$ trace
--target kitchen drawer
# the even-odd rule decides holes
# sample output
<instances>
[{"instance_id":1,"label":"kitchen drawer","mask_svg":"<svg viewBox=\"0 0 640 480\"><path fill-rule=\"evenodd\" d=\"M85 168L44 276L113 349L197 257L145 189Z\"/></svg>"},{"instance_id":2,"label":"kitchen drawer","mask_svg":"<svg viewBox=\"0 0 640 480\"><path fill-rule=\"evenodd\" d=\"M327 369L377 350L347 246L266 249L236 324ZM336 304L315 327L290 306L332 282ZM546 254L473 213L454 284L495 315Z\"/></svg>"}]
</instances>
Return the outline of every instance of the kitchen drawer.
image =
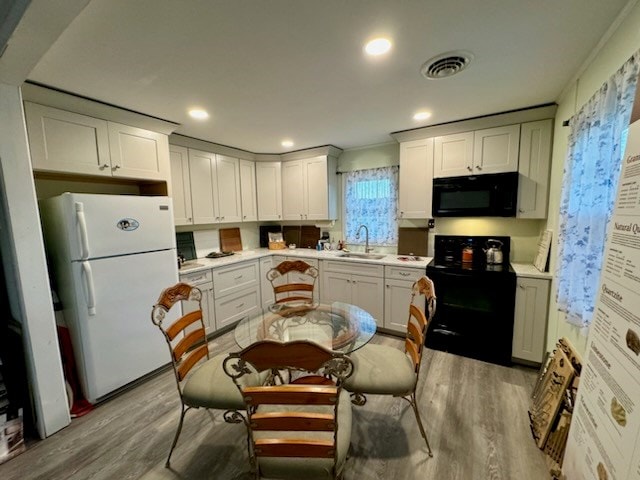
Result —
<instances>
[{"instance_id":1,"label":"kitchen drawer","mask_svg":"<svg viewBox=\"0 0 640 480\"><path fill-rule=\"evenodd\" d=\"M260 299L259 288L256 287L239 290L222 298L216 298L215 303L215 308L216 328L220 329L245 317L256 314L260 308Z\"/></svg>"},{"instance_id":2,"label":"kitchen drawer","mask_svg":"<svg viewBox=\"0 0 640 480\"><path fill-rule=\"evenodd\" d=\"M236 291L239 289L244 289L255 286L259 287L259 266L257 261L252 262L237 264L212 270L214 285L214 295L216 299Z\"/></svg>"},{"instance_id":3,"label":"kitchen drawer","mask_svg":"<svg viewBox=\"0 0 640 480\"><path fill-rule=\"evenodd\" d=\"M395 266L385 266L385 274L384 272L385 279L393 279L415 281L425 274L424 268L415 268Z\"/></svg>"},{"instance_id":4,"label":"kitchen drawer","mask_svg":"<svg viewBox=\"0 0 640 480\"><path fill-rule=\"evenodd\" d=\"M212 272L210 269L201 271L189 273L184 273L179 276L181 282L186 283L190 285L200 285L212 281Z\"/></svg>"},{"instance_id":5,"label":"kitchen drawer","mask_svg":"<svg viewBox=\"0 0 640 480\"><path fill-rule=\"evenodd\" d=\"M352 274L369 276L382 278L384 275L384 265L376 265L364 263L360 263L338 260L323 260L323 271L327 272L331 272Z\"/></svg>"}]
</instances>

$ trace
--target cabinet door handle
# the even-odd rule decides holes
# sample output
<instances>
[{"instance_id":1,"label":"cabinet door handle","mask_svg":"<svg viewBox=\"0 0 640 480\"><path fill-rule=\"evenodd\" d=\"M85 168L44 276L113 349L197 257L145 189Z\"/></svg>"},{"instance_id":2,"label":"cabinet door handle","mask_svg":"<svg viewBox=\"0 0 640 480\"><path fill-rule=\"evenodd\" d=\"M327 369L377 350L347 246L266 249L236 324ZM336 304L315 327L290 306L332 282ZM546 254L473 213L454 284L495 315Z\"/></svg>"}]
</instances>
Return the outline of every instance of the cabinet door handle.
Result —
<instances>
[{"instance_id":1,"label":"cabinet door handle","mask_svg":"<svg viewBox=\"0 0 640 480\"><path fill-rule=\"evenodd\" d=\"M518 287L523 290L525 290L525 286L522 284L518 284Z\"/></svg>"},{"instance_id":2,"label":"cabinet door handle","mask_svg":"<svg viewBox=\"0 0 640 480\"><path fill-rule=\"evenodd\" d=\"M112 171L113 169L114 171L122 167L120 165L116 165L112 167Z\"/></svg>"},{"instance_id":3,"label":"cabinet door handle","mask_svg":"<svg viewBox=\"0 0 640 480\"><path fill-rule=\"evenodd\" d=\"M520 212L518 213L525 213L525 211L526 210L522 209L517 210Z\"/></svg>"},{"instance_id":4,"label":"cabinet door handle","mask_svg":"<svg viewBox=\"0 0 640 480\"><path fill-rule=\"evenodd\" d=\"M473 170L471 166L468 166L466 167L468 171L472 171Z\"/></svg>"},{"instance_id":5,"label":"cabinet door handle","mask_svg":"<svg viewBox=\"0 0 640 480\"><path fill-rule=\"evenodd\" d=\"M236 276L235 279L238 280L243 278L243 275L238 275L240 276Z\"/></svg>"},{"instance_id":6,"label":"cabinet door handle","mask_svg":"<svg viewBox=\"0 0 640 480\"><path fill-rule=\"evenodd\" d=\"M399 272L397 273L401 276L410 276L411 274L404 272Z\"/></svg>"},{"instance_id":7,"label":"cabinet door handle","mask_svg":"<svg viewBox=\"0 0 640 480\"><path fill-rule=\"evenodd\" d=\"M192 220L192 218L190 217L186 219L188 220L187 221L191 222Z\"/></svg>"},{"instance_id":8,"label":"cabinet door handle","mask_svg":"<svg viewBox=\"0 0 640 480\"><path fill-rule=\"evenodd\" d=\"M225 218L223 215L221 218L220 216L221 220L222 220L226 219Z\"/></svg>"},{"instance_id":9,"label":"cabinet door handle","mask_svg":"<svg viewBox=\"0 0 640 480\"><path fill-rule=\"evenodd\" d=\"M482 167L478 165L477 164L476 169L481 170L482 170Z\"/></svg>"},{"instance_id":10,"label":"cabinet door handle","mask_svg":"<svg viewBox=\"0 0 640 480\"><path fill-rule=\"evenodd\" d=\"M235 307L238 309L242 308L244 306L244 302L239 304Z\"/></svg>"},{"instance_id":11,"label":"cabinet door handle","mask_svg":"<svg viewBox=\"0 0 640 480\"><path fill-rule=\"evenodd\" d=\"M246 219L248 217L245 215L244 214L243 219Z\"/></svg>"},{"instance_id":12,"label":"cabinet door handle","mask_svg":"<svg viewBox=\"0 0 640 480\"><path fill-rule=\"evenodd\" d=\"M105 164L107 163L100 165L99 168L101 170L103 170L109 167L109 164Z\"/></svg>"}]
</instances>

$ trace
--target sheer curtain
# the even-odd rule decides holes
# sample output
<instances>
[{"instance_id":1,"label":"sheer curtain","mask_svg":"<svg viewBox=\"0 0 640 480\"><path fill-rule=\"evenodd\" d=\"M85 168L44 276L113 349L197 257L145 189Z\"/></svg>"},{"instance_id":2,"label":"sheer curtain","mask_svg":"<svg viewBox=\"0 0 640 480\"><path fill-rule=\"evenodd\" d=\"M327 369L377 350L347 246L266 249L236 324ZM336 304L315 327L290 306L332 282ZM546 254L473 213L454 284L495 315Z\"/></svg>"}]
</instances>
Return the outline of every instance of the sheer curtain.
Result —
<instances>
[{"instance_id":1,"label":"sheer curtain","mask_svg":"<svg viewBox=\"0 0 640 480\"><path fill-rule=\"evenodd\" d=\"M633 104L638 72L639 56L638 51L614 74L571 120L568 151L565 165L560 207L559 246L557 269L558 287L557 298L559 309L567 314L567 322L582 327L590 324L596 299L605 242L606 230L614 205L629 119Z\"/></svg>"},{"instance_id":2,"label":"sheer curtain","mask_svg":"<svg viewBox=\"0 0 640 480\"><path fill-rule=\"evenodd\" d=\"M356 240L356 234L359 226L363 224L368 227L370 244L384 246L397 244L397 233L398 166L392 166L345 173L345 193L344 197L345 221L344 231L346 243L355 244L364 244L365 240L364 232L361 232L360 238Z\"/></svg>"}]
</instances>

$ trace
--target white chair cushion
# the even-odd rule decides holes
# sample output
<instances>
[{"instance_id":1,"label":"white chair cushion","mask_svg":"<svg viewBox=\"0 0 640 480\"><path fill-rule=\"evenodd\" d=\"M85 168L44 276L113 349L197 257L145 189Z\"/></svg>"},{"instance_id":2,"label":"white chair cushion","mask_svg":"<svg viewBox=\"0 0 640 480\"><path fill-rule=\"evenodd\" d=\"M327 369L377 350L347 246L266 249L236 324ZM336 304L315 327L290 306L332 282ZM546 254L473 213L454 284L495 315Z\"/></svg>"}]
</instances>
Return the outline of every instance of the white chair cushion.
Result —
<instances>
[{"instance_id":1,"label":"white chair cushion","mask_svg":"<svg viewBox=\"0 0 640 480\"><path fill-rule=\"evenodd\" d=\"M204 362L190 373L183 386L183 397L186 404L190 406L228 410L245 410L246 408L243 398L234 382L225 372L222 365L228 354L218 354ZM260 385L265 375L247 374L242 380L245 385Z\"/></svg>"},{"instance_id":2,"label":"white chair cushion","mask_svg":"<svg viewBox=\"0 0 640 480\"><path fill-rule=\"evenodd\" d=\"M412 362L405 352L392 347L375 344L367 344L349 355L354 365L354 373L343 383L343 388L349 392L367 394L396 395L405 395L413 390L417 379Z\"/></svg>"},{"instance_id":3,"label":"white chair cushion","mask_svg":"<svg viewBox=\"0 0 640 480\"><path fill-rule=\"evenodd\" d=\"M260 457L258 461L261 475L266 478L283 479L333 479L332 473L333 459L311 458L302 458ZM338 406L337 457L336 467L340 470L344 464L350 444L352 425L352 417L351 404L348 392L341 390ZM308 438L329 439L333 438L333 432L288 432L260 431L254 433L254 438L290 438L294 436L300 438ZM295 411L299 408L294 406L264 406L258 410L262 412L289 410ZM327 412L333 410L334 406L305 406L298 409L306 411Z\"/></svg>"}]
</instances>

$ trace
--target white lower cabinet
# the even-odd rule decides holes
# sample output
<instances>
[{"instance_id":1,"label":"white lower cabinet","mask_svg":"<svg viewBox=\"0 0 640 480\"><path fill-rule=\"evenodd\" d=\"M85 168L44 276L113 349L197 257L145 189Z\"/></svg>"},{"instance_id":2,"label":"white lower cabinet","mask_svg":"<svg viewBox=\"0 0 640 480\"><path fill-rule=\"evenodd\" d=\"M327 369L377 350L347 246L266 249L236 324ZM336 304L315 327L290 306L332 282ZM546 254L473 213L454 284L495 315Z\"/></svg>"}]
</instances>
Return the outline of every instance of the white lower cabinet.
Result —
<instances>
[{"instance_id":1,"label":"white lower cabinet","mask_svg":"<svg viewBox=\"0 0 640 480\"><path fill-rule=\"evenodd\" d=\"M383 327L384 309L384 269L383 265L362 264L340 261L326 260L321 263L321 277L322 281L321 298L323 302L332 302L336 301L354 304L370 313L374 318L378 327Z\"/></svg>"},{"instance_id":2,"label":"white lower cabinet","mask_svg":"<svg viewBox=\"0 0 640 480\"><path fill-rule=\"evenodd\" d=\"M420 269L403 267L385 266L385 291L384 295L385 299L384 316L384 328L399 333L406 333L408 317L409 317L409 305L411 301L411 291L414 282L424 274L424 270Z\"/></svg>"},{"instance_id":3,"label":"white lower cabinet","mask_svg":"<svg viewBox=\"0 0 640 480\"><path fill-rule=\"evenodd\" d=\"M518 276L517 281L514 318L514 328L512 350L512 356L514 360L522 360L540 364L543 360L545 345L548 306L550 283L550 279L522 277Z\"/></svg>"},{"instance_id":4,"label":"white lower cabinet","mask_svg":"<svg viewBox=\"0 0 640 480\"><path fill-rule=\"evenodd\" d=\"M275 301L273 290L271 283L267 278L267 274L273 267L275 263L280 257L275 257L269 256L260 259L259 270L260 274L261 294L261 304L262 308L266 308L273 304Z\"/></svg>"},{"instance_id":5,"label":"white lower cabinet","mask_svg":"<svg viewBox=\"0 0 640 480\"><path fill-rule=\"evenodd\" d=\"M211 270L207 270L192 273L180 274L180 281L196 287L200 289L202 293L202 302L203 321L206 334L213 333L216 329L214 306L214 298L212 278L212 274ZM197 309L197 302L183 302L183 315Z\"/></svg>"},{"instance_id":6,"label":"white lower cabinet","mask_svg":"<svg viewBox=\"0 0 640 480\"><path fill-rule=\"evenodd\" d=\"M255 260L212 269L216 326L218 330L258 312L261 304L259 274L260 270L258 260Z\"/></svg>"}]
</instances>

